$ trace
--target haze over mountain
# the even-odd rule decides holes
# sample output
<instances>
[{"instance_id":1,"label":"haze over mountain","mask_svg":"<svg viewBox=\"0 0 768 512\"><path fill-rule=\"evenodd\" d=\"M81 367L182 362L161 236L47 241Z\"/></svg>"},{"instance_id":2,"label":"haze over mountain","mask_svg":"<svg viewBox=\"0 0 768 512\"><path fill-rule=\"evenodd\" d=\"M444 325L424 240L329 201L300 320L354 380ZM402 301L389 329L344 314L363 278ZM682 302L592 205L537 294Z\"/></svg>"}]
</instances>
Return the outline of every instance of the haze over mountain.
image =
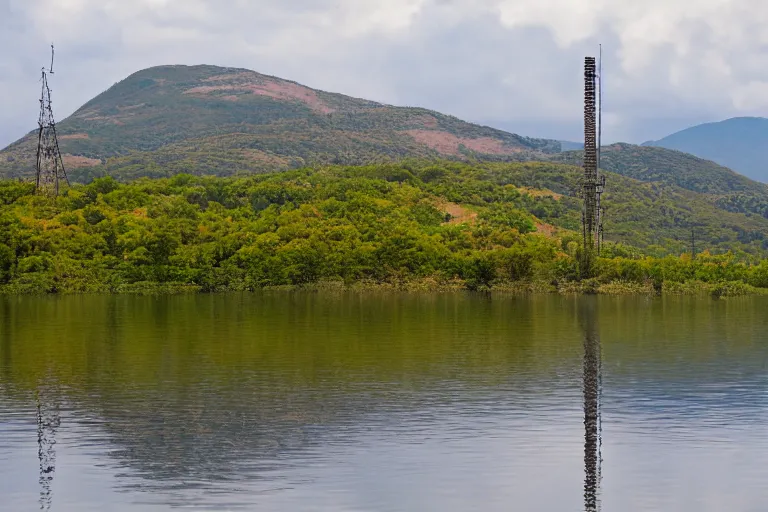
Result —
<instances>
[{"instance_id":1,"label":"haze over mountain","mask_svg":"<svg viewBox=\"0 0 768 512\"><path fill-rule=\"evenodd\" d=\"M753 179L763 182L768 182L768 119L760 117L737 117L718 122L697 125L675 133L656 141L648 141L642 145L661 147L683 151L728 167Z\"/></svg>"},{"instance_id":2,"label":"haze over mountain","mask_svg":"<svg viewBox=\"0 0 768 512\"><path fill-rule=\"evenodd\" d=\"M186 172L223 175L294 167L320 163L363 163L384 158L423 157L503 159L525 159L527 153L555 153L560 151L559 143L552 140L529 138L465 122L454 117L419 108L395 107L361 99L315 90L287 80L263 75L250 70L209 66L160 66L137 72L91 100L58 125L59 140L66 168L74 171L103 164L110 168L140 166L142 174ZM36 139L34 131L0 152L0 177L27 177L33 175Z\"/></svg>"}]
</instances>

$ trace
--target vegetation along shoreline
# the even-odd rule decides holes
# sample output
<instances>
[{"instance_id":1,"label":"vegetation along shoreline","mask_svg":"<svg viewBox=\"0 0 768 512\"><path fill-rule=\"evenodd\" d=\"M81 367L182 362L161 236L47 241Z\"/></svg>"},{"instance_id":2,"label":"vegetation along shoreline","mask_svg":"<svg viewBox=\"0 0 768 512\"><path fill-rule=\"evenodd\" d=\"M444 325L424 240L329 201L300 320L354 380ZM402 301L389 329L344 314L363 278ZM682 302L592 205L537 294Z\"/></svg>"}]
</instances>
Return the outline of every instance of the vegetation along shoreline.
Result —
<instances>
[{"instance_id":1,"label":"vegetation along shoreline","mask_svg":"<svg viewBox=\"0 0 768 512\"><path fill-rule=\"evenodd\" d=\"M57 199L35 194L32 182L0 180L0 294L141 293L217 292L271 289L320 289L436 291L465 289L528 293L667 294L708 294L718 297L768 292L768 260L762 259L762 240L742 236L746 229L738 224L742 216L746 225L760 229L765 218L720 210L706 197L668 185L660 194L652 185L607 172L614 185L604 200L611 219L610 236L591 269L580 268L580 202L575 196L578 168L560 163L471 163L419 161L361 166L329 166L234 177L204 177L185 174L122 183L106 176L65 188ZM693 258L688 250L686 212L699 220L698 250Z\"/></svg>"}]
</instances>

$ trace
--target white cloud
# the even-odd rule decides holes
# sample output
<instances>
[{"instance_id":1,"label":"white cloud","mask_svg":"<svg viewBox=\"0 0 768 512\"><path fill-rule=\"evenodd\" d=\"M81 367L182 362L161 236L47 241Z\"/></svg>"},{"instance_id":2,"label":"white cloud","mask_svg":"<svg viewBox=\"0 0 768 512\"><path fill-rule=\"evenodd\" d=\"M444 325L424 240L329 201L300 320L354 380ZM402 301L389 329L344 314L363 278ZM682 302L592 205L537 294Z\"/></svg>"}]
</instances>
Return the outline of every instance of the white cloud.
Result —
<instances>
[{"instance_id":1,"label":"white cloud","mask_svg":"<svg viewBox=\"0 0 768 512\"><path fill-rule=\"evenodd\" d=\"M741 110L755 110L768 108L768 82L751 81L738 87L733 91L732 95L736 107Z\"/></svg>"},{"instance_id":2,"label":"white cloud","mask_svg":"<svg viewBox=\"0 0 768 512\"><path fill-rule=\"evenodd\" d=\"M768 115L765 87L768 77L768 5L762 0L453 0L393 0L386 2L347 0L0 0L0 45L11 50L0 52L0 145L11 141L35 125L38 69L46 62L49 40L58 45L54 100L60 118L126 75L151 65L206 63L245 67L299 81L308 85L386 102L426 106L469 119L493 124L525 134L577 139L581 132L581 58L605 44L607 140L640 141L661 136L692 123L738 115Z\"/></svg>"}]
</instances>

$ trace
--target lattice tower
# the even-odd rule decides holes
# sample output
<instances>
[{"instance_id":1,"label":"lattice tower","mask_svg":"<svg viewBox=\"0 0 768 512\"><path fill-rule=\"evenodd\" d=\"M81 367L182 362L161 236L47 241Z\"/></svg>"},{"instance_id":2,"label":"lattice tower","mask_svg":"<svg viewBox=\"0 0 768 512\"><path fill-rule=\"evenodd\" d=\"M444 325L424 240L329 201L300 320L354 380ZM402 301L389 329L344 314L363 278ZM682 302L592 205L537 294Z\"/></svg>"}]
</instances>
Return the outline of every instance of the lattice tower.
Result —
<instances>
[{"instance_id":1,"label":"lattice tower","mask_svg":"<svg viewBox=\"0 0 768 512\"><path fill-rule=\"evenodd\" d=\"M596 59L592 57L586 57L584 69L585 90L584 109L584 156L581 194L584 202L582 219L583 239L585 251L590 252L596 250L599 254L602 237L602 215L601 196L604 190L605 179L599 175L598 167L599 153L597 122L598 113Z\"/></svg>"},{"instance_id":2,"label":"lattice tower","mask_svg":"<svg viewBox=\"0 0 768 512\"><path fill-rule=\"evenodd\" d=\"M53 54L54 49L52 44L52 51L51 68L47 71L43 67L41 80L42 88L40 104L37 157L36 166L36 188L39 193L52 196L57 196L60 189L60 181L63 180L69 184L58 143L56 132L56 125L52 109L51 93L48 82L48 75L53 73Z\"/></svg>"}]
</instances>

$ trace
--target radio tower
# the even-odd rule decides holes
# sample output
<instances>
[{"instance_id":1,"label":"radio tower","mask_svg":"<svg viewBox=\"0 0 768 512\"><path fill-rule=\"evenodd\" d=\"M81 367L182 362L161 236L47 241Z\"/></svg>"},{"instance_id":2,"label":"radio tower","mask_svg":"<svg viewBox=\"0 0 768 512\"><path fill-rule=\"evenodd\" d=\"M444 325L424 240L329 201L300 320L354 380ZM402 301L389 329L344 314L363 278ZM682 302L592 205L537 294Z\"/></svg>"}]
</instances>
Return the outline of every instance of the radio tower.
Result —
<instances>
[{"instance_id":1,"label":"radio tower","mask_svg":"<svg viewBox=\"0 0 768 512\"><path fill-rule=\"evenodd\" d=\"M602 88L597 79L599 75L596 70L596 59L592 57L586 57L584 74L585 82L584 124L585 131L584 146L584 170L582 179L581 192L584 203L582 218L584 257L584 269L590 269L593 253L599 255L603 232L601 198L605 185L605 177L599 175L599 167L601 136L601 128L598 123L601 119L601 104Z\"/></svg>"},{"instance_id":2,"label":"radio tower","mask_svg":"<svg viewBox=\"0 0 768 512\"><path fill-rule=\"evenodd\" d=\"M52 53L50 70L42 69L42 89L40 101L40 106L37 157L36 166L36 188L39 193L56 197L59 192L61 178L69 185L58 143L55 122L52 110L51 92L48 83L48 74L53 75L54 46L51 45Z\"/></svg>"}]
</instances>

